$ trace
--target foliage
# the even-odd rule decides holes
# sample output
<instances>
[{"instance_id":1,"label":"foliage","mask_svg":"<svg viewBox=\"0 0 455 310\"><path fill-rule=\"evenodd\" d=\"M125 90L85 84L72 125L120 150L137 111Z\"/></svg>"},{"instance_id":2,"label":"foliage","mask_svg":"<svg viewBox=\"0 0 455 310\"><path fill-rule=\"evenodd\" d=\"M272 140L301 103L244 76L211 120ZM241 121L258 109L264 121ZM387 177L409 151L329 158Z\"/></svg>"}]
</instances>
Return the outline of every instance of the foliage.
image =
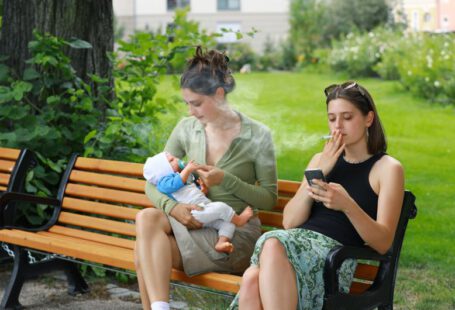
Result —
<instances>
[{"instance_id":1,"label":"foliage","mask_svg":"<svg viewBox=\"0 0 455 310\"><path fill-rule=\"evenodd\" d=\"M351 33L338 41L334 41L326 61L334 71L342 71L354 77L363 76L379 76L385 79L399 80L404 87L417 95L437 102L448 103L454 103L455 93L455 56L453 52L455 45L455 34L404 33L388 28L380 27L368 33Z\"/></svg>"},{"instance_id":2,"label":"foliage","mask_svg":"<svg viewBox=\"0 0 455 310\"><path fill-rule=\"evenodd\" d=\"M173 110L173 105L178 99L174 97L156 97L157 87L161 80L162 76L170 72L181 70L186 61L194 52L194 46L201 45L207 47L214 46L214 35L209 35L204 31L199 29L198 23L190 21L186 18L188 10L177 10L172 27L168 27L164 34L158 33L136 32L128 41L118 40L118 50L111 58L114 64L115 92L116 98L108 103L107 119L86 135L85 139L86 147L84 155L91 156L141 162L150 154L158 152L164 145L167 131L172 124L163 124L159 122L158 116Z\"/></svg>"},{"instance_id":3,"label":"foliage","mask_svg":"<svg viewBox=\"0 0 455 310\"><path fill-rule=\"evenodd\" d=\"M455 34L434 34L418 33L402 39L402 48L395 51L394 56L397 61L397 69L400 81L404 87L419 96L429 99L434 102L448 103L455 104L455 55L453 52L455 49ZM404 50L406 50L406 57L399 57L404 54Z\"/></svg>"},{"instance_id":4,"label":"foliage","mask_svg":"<svg viewBox=\"0 0 455 310\"><path fill-rule=\"evenodd\" d=\"M335 71L344 71L351 76L377 76L377 72L374 70L374 66L380 62L384 53L389 49L393 48L401 34L388 28L379 27L373 31L365 33L350 33L338 41L334 41L331 51L329 55L328 62Z\"/></svg>"},{"instance_id":5,"label":"foliage","mask_svg":"<svg viewBox=\"0 0 455 310\"><path fill-rule=\"evenodd\" d=\"M291 2L290 15L290 38L296 55L300 55L306 59L310 59L314 50L319 47L323 46L327 47L330 42L325 40L324 35L324 31L328 16L326 15L327 8L324 2L316 0L294 0Z\"/></svg>"},{"instance_id":6,"label":"foliage","mask_svg":"<svg viewBox=\"0 0 455 310\"><path fill-rule=\"evenodd\" d=\"M326 19L327 24L324 31L324 35L325 39L335 39L354 31L368 32L379 26L387 24L390 20L391 10L388 5L388 0L345 0L341 1L337 0L329 0L327 8L327 15L330 17Z\"/></svg>"},{"instance_id":7,"label":"foliage","mask_svg":"<svg viewBox=\"0 0 455 310\"><path fill-rule=\"evenodd\" d=\"M64 54L65 47L76 48L91 48L90 43L79 40L68 41L46 34L34 33L35 39L29 43L31 57L28 61L23 76L19 76L8 67L0 62L0 145L31 149L38 154L40 164L29 176L28 191L43 196L51 195L55 192L59 178L71 153L76 152L88 156L93 156L134 161L143 161L145 157L162 149L169 129L174 124L160 124L158 116L173 110L174 97L156 97L156 90L162 76L194 52L193 47L199 44L206 46L214 42L214 37L198 31L197 24L186 21L186 11L178 11L172 28L164 34L136 33L129 41L120 41L118 52L110 56L114 66L115 90L115 99L108 100L112 91L108 85L108 80L94 75L90 76L90 84L84 82L72 67L70 58ZM43 219L46 210L25 208L25 215L30 223L39 224ZM4 56L0 61L8 59Z\"/></svg>"},{"instance_id":8,"label":"foliage","mask_svg":"<svg viewBox=\"0 0 455 310\"><path fill-rule=\"evenodd\" d=\"M250 46L250 45L245 43L239 42L235 43L223 44L218 44L216 48L221 51L225 51L227 56L229 57L229 67L234 71L239 71L243 65L249 64L252 68L256 66L257 56Z\"/></svg>"}]
</instances>

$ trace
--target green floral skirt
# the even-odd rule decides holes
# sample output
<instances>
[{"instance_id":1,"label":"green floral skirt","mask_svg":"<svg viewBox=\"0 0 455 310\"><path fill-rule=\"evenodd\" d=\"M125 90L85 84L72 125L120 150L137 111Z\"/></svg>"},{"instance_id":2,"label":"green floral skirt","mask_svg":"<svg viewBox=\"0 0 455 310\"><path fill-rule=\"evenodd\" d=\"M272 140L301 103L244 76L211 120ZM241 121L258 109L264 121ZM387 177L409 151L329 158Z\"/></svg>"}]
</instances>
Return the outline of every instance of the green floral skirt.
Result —
<instances>
[{"instance_id":1,"label":"green floral skirt","mask_svg":"<svg viewBox=\"0 0 455 310\"><path fill-rule=\"evenodd\" d=\"M338 241L319 233L309 230L298 228L287 230L277 230L268 232L262 235L257 241L254 252L251 258L251 266L259 266L259 257L265 241L270 238L276 238L282 243L293 266L296 274L298 294L298 309L305 310L311 310L322 309L324 293L324 287L323 272L326 258L330 250L334 247L340 245ZM355 260L347 260L342 265L338 272L340 288L341 292L348 292L351 284L356 265ZM238 309L238 302L239 294L237 294L228 309Z\"/></svg>"}]
</instances>

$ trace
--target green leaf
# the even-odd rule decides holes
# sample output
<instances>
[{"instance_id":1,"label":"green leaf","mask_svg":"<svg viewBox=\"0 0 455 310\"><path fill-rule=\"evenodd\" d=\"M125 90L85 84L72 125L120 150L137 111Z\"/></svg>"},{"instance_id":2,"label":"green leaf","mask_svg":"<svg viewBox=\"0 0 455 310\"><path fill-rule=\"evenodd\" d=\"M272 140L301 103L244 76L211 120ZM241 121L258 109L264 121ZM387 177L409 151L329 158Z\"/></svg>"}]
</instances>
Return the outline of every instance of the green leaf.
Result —
<instances>
[{"instance_id":1,"label":"green leaf","mask_svg":"<svg viewBox=\"0 0 455 310\"><path fill-rule=\"evenodd\" d=\"M0 82L6 81L6 80L9 76L9 67L3 64L0 64Z\"/></svg>"},{"instance_id":2,"label":"green leaf","mask_svg":"<svg viewBox=\"0 0 455 310\"><path fill-rule=\"evenodd\" d=\"M97 132L97 130L93 130L87 134L84 139L84 142L83 143L85 144L94 137L96 136Z\"/></svg>"},{"instance_id":3,"label":"green leaf","mask_svg":"<svg viewBox=\"0 0 455 310\"><path fill-rule=\"evenodd\" d=\"M24 71L23 78L26 82L27 81L33 80L40 77L41 76L39 72L32 68L27 68Z\"/></svg>"},{"instance_id":4,"label":"green leaf","mask_svg":"<svg viewBox=\"0 0 455 310\"><path fill-rule=\"evenodd\" d=\"M89 42L79 39L74 39L66 43L70 46L70 47L78 49L87 49L92 48L92 46Z\"/></svg>"},{"instance_id":5,"label":"green leaf","mask_svg":"<svg viewBox=\"0 0 455 310\"><path fill-rule=\"evenodd\" d=\"M46 101L48 104L52 104L59 103L61 101L61 97L59 96L49 96Z\"/></svg>"},{"instance_id":6,"label":"green leaf","mask_svg":"<svg viewBox=\"0 0 455 310\"><path fill-rule=\"evenodd\" d=\"M238 31L234 34L236 34L236 38L237 40L241 40L243 38L243 34L239 31Z\"/></svg>"}]
</instances>

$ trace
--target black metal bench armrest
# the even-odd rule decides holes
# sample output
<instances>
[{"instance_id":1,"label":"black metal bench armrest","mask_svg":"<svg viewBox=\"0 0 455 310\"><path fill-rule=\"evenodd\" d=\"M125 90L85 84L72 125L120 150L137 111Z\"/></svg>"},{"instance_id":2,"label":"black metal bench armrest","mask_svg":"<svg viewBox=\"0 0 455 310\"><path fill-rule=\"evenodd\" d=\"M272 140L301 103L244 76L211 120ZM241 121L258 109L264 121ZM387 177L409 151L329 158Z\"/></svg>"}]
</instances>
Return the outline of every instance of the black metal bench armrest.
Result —
<instances>
[{"instance_id":1,"label":"black metal bench armrest","mask_svg":"<svg viewBox=\"0 0 455 310\"><path fill-rule=\"evenodd\" d=\"M338 274L337 271L346 259L360 259L380 261L385 261L390 259L390 255L387 253L383 255L380 254L371 248L366 246L362 247L348 246L342 246L342 245L334 248L330 251L326 259L325 264L324 271L325 291L326 295L334 294L339 292Z\"/></svg>"},{"instance_id":2,"label":"black metal bench armrest","mask_svg":"<svg viewBox=\"0 0 455 310\"><path fill-rule=\"evenodd\" d=\"M0 211L3 219L3 214L6 207L8 203L15 202L29 202L35 204L42 204L49 205L57 207L54 211L51 219L46 224L39 227L32 227L34 228L20 226L10 225L4 225L2 222L0 228L14 228L31 231L38 231L46 229L54 224L58 216L59 212L61 208L61 201L58 199L50 197L44 197L28 194L16 192L5 192L0 195Z\"/></svg>"}]
</instances>

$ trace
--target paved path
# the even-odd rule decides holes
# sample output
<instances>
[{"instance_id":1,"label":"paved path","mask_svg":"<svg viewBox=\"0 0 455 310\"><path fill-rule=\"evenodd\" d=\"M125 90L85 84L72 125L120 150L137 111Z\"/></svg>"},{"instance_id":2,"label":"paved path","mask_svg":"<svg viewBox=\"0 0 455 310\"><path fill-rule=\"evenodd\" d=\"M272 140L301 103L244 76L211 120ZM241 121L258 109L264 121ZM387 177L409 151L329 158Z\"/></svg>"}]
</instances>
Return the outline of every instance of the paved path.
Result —
<instances>
[{"instance_id":1,"label":"paved path","mask_svg":"<svg viewBox=\"0 0 455 310\"><path fill-rule=\"evenodd\" d=\"M129 310L142 309L136 284L124 287L113 284L106 284L104 280L93 280L89 282L90 289L90 293L74 296L67 295L67 284L63 273L57 272L25 283L20 296L20 303L28 309L59 309L84 310L88 309L105 310L120 310L127 309ZM225 309L230 299L222 297L213 296L213 294L202 293L195 290L172 288L172 294L171 309L176 310L184 309L201 310L212 310ZM0 298L2 298L4 289L8 282L12 266L11 264L0 263Z\"/></svg>"}]
</instances>

